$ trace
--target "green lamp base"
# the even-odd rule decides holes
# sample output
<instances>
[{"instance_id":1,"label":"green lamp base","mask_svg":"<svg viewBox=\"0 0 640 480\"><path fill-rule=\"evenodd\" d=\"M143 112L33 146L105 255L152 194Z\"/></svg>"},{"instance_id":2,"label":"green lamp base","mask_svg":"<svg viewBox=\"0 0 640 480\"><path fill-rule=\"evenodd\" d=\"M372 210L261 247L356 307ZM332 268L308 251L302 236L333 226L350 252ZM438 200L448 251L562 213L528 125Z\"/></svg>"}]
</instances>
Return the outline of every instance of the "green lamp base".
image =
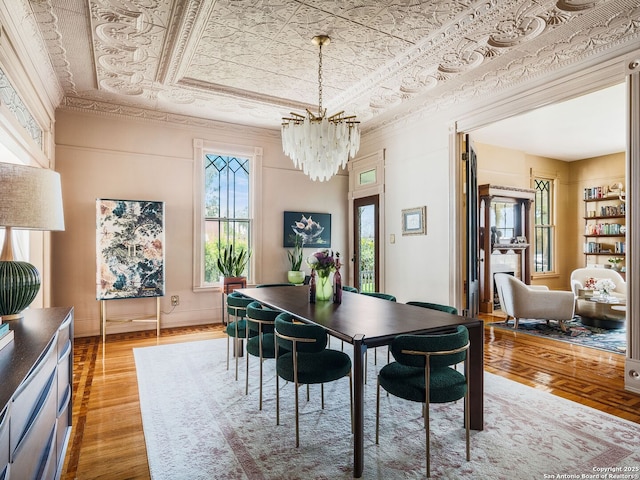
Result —
<instances>
[{"instance_id":1,"label":"green lamp base","mask_svg":"<svg viewBox=\"0 0 640 480\"><path fill-rule=\"evenodd\" d=\"M21 312L31 304L35 298L40 288L40 278L38 270L30 263L18 261L0 261L0 317L4 320L10 320L23 317Z\"/></svg>"}]
</instances>

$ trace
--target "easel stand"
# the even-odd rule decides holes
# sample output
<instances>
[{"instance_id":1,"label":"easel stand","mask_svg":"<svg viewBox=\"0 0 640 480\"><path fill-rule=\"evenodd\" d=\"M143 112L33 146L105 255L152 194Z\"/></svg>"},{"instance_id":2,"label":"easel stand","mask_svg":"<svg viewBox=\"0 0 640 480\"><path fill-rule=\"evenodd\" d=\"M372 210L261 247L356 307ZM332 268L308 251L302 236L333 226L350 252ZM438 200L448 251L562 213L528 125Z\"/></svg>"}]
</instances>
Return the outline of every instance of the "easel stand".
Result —
<instances>
[{"instance_id":1,"label":"easel stand","mask_svg":"<svg viewBox=\"0 0 640 480\"><path fill-rule=\"evenodd\" d=\"M161 311L160 306L160 296L156 297L156 314L137 318L108 318L107 313L107 302L110 300L100 300L100 315L103 345L106 341L106 337L107 323L156 323L156 333L158 338L160 335L160 315Z\"/></svg>"}]
</instances>

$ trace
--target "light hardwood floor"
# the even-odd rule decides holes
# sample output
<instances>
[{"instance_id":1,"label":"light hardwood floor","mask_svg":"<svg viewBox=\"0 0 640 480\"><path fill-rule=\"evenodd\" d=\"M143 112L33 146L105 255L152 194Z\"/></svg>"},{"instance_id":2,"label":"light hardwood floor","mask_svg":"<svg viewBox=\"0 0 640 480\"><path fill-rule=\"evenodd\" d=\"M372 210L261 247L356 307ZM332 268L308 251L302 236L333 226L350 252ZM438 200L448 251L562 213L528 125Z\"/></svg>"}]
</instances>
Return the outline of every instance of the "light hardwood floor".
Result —
<instances>
[{"instance_id":1,"label":"light hardwood floor","mask_svg":"<svg viewBox=\"0 0 640 480\"><path fill-rule=\"evenodd\" d=\"M204 326L162 330L161 337L157 339L153 331L108 336L105 350L99 337L76 339L74 347L74 381L73 428L62 479L150 479L139 405L133 348L224 337L221 325ZM485 370L635 422L640 423L640 396L624 391L622 377L625 356L540 338L525 334L494 329L486 324L501 318L485 315Z\"/></svg>"}]
</instances>

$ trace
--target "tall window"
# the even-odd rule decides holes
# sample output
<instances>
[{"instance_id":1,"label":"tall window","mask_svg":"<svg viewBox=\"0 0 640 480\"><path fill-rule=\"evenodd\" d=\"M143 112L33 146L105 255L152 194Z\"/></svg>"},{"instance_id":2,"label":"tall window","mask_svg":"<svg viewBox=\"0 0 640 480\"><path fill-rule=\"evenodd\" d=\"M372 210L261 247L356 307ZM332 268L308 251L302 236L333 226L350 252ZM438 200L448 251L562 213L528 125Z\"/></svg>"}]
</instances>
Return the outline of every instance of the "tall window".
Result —
<instances>
[{"instance_id":1,"label":"tall window","mask_svg":"<svg viewBox=\"0 0 640 480\"><path fill-rule=\"evenodd\" d=\"M254 231L260 231L255 226L254 190L259 175L262 153L262 148L217 144L201 139L194 139L194 289L207 289L219 286L220 272L216 264L220 253L226 246L233 244L235 250L240 248L249 249L255 255L255 244ZM250 261L244 274L251 279L253 275Z\"/></svg>"},{"instance_id":2,"label":"tall window","mask_svg":"<svg viewBox=\"0 0 640 480\"><path fill-rule=\"evenodd\" d=\"M250 162L248 158L206 153L204 162L205 198L204 208L205 230L204 256L205 264L205 283L216 283L221 275L217 265L218 253L226 246L232 244L236 251L241 248L250 249L250 233L251 223L249 207L249 182Z\"/></svg>"},{"instance_id":3,"label":"tall window","mask_svg":"<svg viewBox=\"0 0 640 480\"><path fill-rule=\"evenodd\" d=\"M550 272L554 270L554 254L553 250L554 244L554 220L553 209L554 204L553 199L554 182L552 179L534 178L535 198L535 230L534 253L534 272Z\"/></svg>"}]
</instances>

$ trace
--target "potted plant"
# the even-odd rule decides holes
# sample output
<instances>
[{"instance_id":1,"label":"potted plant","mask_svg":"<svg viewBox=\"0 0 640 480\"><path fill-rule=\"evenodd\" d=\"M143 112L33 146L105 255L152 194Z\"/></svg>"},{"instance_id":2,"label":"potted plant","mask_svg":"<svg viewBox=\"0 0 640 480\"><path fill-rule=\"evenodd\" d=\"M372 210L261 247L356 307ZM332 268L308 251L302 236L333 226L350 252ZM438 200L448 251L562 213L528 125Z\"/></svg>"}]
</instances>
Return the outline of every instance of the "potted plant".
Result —
<instances>
[{"instance_id":1,"label":"potted plant","mask_svg":"<svg viewBox=\"0 0 640 480\"><path fill-rule=\"evenodd\" d=\"M300 284L304 283L305 273L300 270L303 259L303 243L300 235L296 235L293 250L287 251L288 258L290 263L290 269L287 274L288 282L296 284Z\"/></svg>"},{"instance_id":2,"label":"potted plant","mask_svg":"<svg viewBox=\"0 0 640 480\"><path fill-rule=\"evenodd\" d=\"M250 251L242 247L235 250L233 244L229 244L221 250L217 261L217 265L221 275L221 283L223 283L225 293L228 293L234 289L240 287L246 287L246 278L243 274L251 255Z\"/></svg>"}]
</instances>

